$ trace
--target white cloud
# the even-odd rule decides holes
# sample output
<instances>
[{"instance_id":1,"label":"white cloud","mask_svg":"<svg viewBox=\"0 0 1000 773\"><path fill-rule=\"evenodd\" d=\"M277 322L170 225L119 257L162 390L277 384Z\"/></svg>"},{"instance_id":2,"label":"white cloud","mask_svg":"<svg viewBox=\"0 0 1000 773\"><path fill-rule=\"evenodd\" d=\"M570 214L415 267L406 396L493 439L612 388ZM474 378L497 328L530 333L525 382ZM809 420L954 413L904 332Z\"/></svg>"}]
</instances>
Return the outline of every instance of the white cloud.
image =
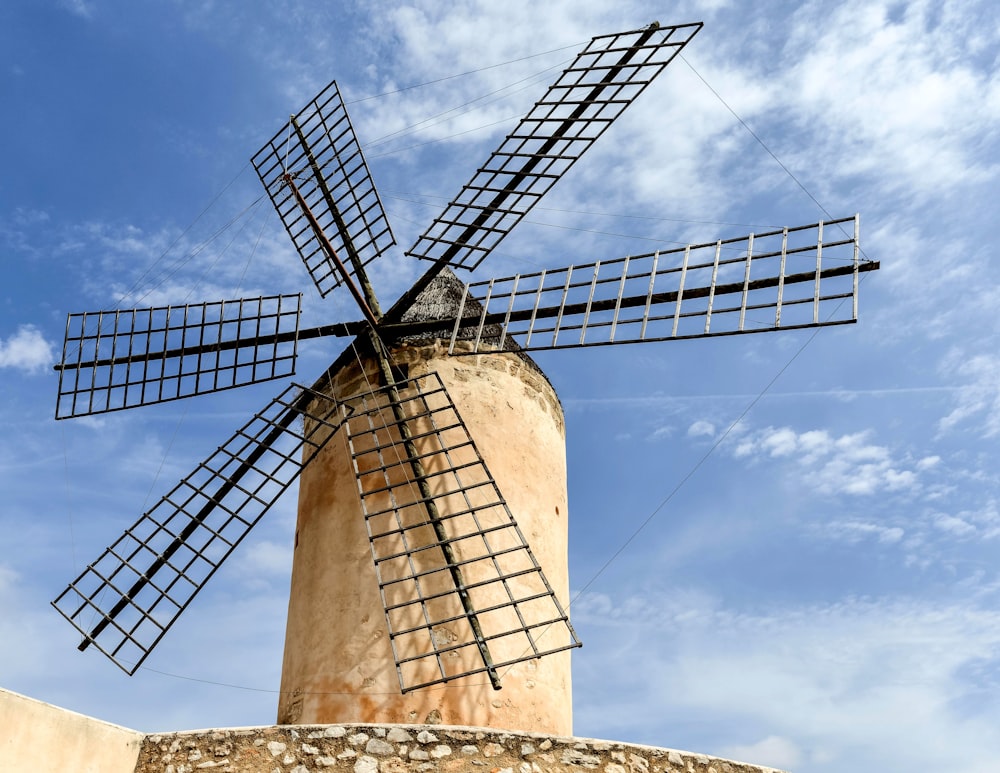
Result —
<instances>
[{"instance_id":1,"label":"white cloud","mask_svg":"<svg viewBox=\"0 0 1000 773\"><path fill-rule=\"evenodd\" d=\"M106 418L101 416L89 416L80 416L74 418L74 423L95 430L101 430L105 428L107 424Z\"/></svg>"},{"instance_id":2,"label":"white cloud","mask_svg":"<svg viewBox=\"0 0 1000 773\"><path fill-rule=\"evenodd\" d=\"M302 291L311 284L307 271L283 229L268 220L270 203L264 197L247 206L238 185L229 189L230 198L218 198L183 232L169 223L152 230L128 223L90 220L53 228L57 252L69 255L84 267L80 287L87 304L110 308L150 307ZM235 218L225 206L239 206L242 210Z\"/></svg>"},{"instance_id":3,"label":"white cloud","mask_svg":"<svg viewBox=\"0 0 1000 773\"><path fill-rule=\"evenodd\" d=\"M697 420L688 428L687 433L688 437L713 437L715 434L715 428L713 424L704 420Z\"/></svg>"},{"instance_id":4,"label":"white cloud","mask_svg":"<svg viewBox=\"0 0 1000 773\"><path fill-rule=\"evenodd\" d=\"M379 91L388 91L416 81L425 81L480 69L485 65L522 58L526 53L545 51L587 40L593 34L594 14L580 14L576 8L562 2L529 7L518 3L500 3L468 2L459 7L431 2L419 2L407 4L386 3L378 13L379 24L368 29L372 45L391 47L395 54L368 69ZM359 114L359 134L369 137L381 137L403 131L401 138L389 144L403 148L433 139L449 138L456 143L480 142L489 133L498 134L525 111L559 70L535 76L539 70L552 67L576 52L570 50L507 67L483 70L473 78L452 79L436 87L420 89L418 93L404 91L381 100L375 111ZM520 29L521 36L483 35L483 29ZM473 102L471 110L454 108ZM498 121L506 122L507 126L489 126Z\"/></svg>"},{"instance_id":5,"label":"white cloud","mask_svg":"<svg viewBox=\"0 0 1000 773\"><path fill-rule=\"evenodd\" d=\"M825 526L823 530L825 534L834 536L852 543L856 543L873 536L878 542L885 544L893 544L899 542L905 534L904 530L899 527L890 527L875 523L856 521L835 521Z\"/></svg>"},{"instance_id":6,"label":"white cloud","mask_svg":"<svg viewBox=\"0 0 1000 773\"><path fill-rule=\"evenodd\" d=\"M638 597L607 597L606 607L635 612L607 618L599 605L592 611L577 603L575 620L588 645L575 662L577 689L628 695L610 716L606 705L585 705L575 713L578 731L600 726L604 737L641 736L648 743L678 737L687 728L709 729L715 739L733 739L705 752L820 773L849 769L863 771L934 768L981 772L994 771L1000 740L992 730L1000 719L1000 701L986 699L976 674L1000 667L1000 614L971 602L945 603L856 599L746 611L733 609L672 588L658 588ZM768 728L755 737L753 728Z\"/></svg>"},{"instance_id":7,"label":"white cloud","mask_svg":"<svg viewBox=\"0 0 1000 773\"><path fill-rule=\"evenodd\" d=\"M15 591L19 576L16 571L0 563L0 598L4 598Z\"/></svg>"},{"instance_id":8,"label":"white cloud","mask_svg":"<svg viewBox=\"0 0 1000 773\"><path fill-rule=\"evenodd\" d=\"M736 457L756 461L765 457L774 458L793 457L800 467L809 469L809 483L823 493L838 493L858 495L869 495L884 491L891 492L906 492L918 490L920 482L916 471L907 468L908 462L893 458L888 448L870 443L866 432L856 433L835 437L823 430L812 430L800 433L788 427L769 427L742 437L735 443L732 452Z\"/></svg>"},{"instance_id":9,"label":"white cloud","mask_svg":"<svg viewBox=\"0 0 1000 773\"><path fill-rule=\"evenodd\" d=\"M934 518L934 527L950 533L956 536L964 536L976 531L976 527L959 517L944 514L940 514Z\"/></svg>"},{"instance_id":10,"label":"white cloud","mask_svg":"<svg viewBox=\"0 0 1000 773\"><path fill-rule=\"evenodd\" d=\"M60 0L60 5L74 15L87 19L91 18L93 13L93 6L85 0Z\"/></svg>"},{"instance_id":11,"label":"white cloud","mask_svg":"<svg viewBox=\"0 0 1000 773\"><path fill-rule=\"evenodd\" d=\"M670 425L663 425L652 432L649 439L652 440L658 440L670 437L674 434L674 428Z\"/></svg>"},{"instance_id":12,"label":"white cloud","mask_svg":"<svg viewBox=\"0 0 1000 773\"><path fill-rule=\"evenodd\" d=\"M952 431L959 425L970 420L978 420L980 430L984 437L994 437L1000 433L1000 356L993 354L978 354L970 357L965 352L955 349L942 361L942 370L967 379L968 383L961 387L957 395L957 404L951 412L940 420L939 427L944 432Z\"/></svg>"},{"instance_id":13,"label":"white cloud","mask_svg":"<svg viewBox=\"0 0 1000 773\"><path fill-rule=\"evenodd\" d=\"M802 758L802 754L798 746L788 739L774 735L770 735L754 743L724 747L722 755L731 759L753 761L753 764L764 765L775 768L789 770L798 767Z\"/></svg>"},{"instance_id":14,"label":"white cloud","mask_svg":"<svg viewBox=\"0 0 1000 773\"><path fill-rule=\"evenodd\" d=\"M192 284L194 283L166 281L154 287L141 289L128 288L116 283L109 286L116 308L145 308L172 305L176 306L231 298L235 296L230 287L208 283Z\"/></svg>"},{"instance_id":15,"label":"white cloud","mask_svg":"<svg viewBox=\"0 0 1000 773\"><path fill-rule=\"evenodd\" d=\"M981 507L975 510L960 512L961 517L974 524L984 539L992 539L1000 537L1000 508L995 500L991 500Z\"/></svg>"},{"instance_id":16,"label":"white cloud","mask_svg":"<svg viewBox=\"0 0 1000 773\"><path fill-rule=\"evenodd\" d=\"M919 460L916 465L918 469L923 470L930 469L937 466L941 460L940 456L935 455L929 456Z\"/></svg>"},{"instance_id":17,"label":"white cloud","mask_svg":"<svg viewBox=\"0 0 1000 773\"><path fill-rule=\"evenodd\" d=\"M977 67L969 52L988 44L989 4L970 2L941 5L924 0L903 5L889 1L852 0L832 7L814 1L800 8L786 49L784 81L791 107L803 121L809 116L825 116L813 126L826 134L821 141L840 152L817 155L836 159L841 173L877 174L881 184L902 194L940 195L941 189L995 177L997 168L991 156L980 153L983 138L995 132L1000 112L1000 84L987 66ZM823 30L817 35L817 10L827 11ZM844 34L849 28L858 34Z\"/></svg>"},{"instance_id":18,"label":"white cloud","mask_svg":"<svg viewBox=\"0 0 1000 773\"><path fill-rule=\"evenodd\" d=\"M31 325L21 325L14 334L5 339L0 339L0 368L13 368L32 374L42 372L52 365L54 361L53 346L47 341L39 330Z\"/></svg>"},{"instance_id":19,"label":"white cloud","mask_svg":"<svg viewBox=\"0 0 1000 773\"><path fill-rule=\"evenodd\" d=\"M773 457L787 456L793 453L796 449L798 438L795 432L788 428L779 428L767 434L760 439L760 445L764 451Z\"/></svg>"},{"instance_id":20,"label":"white cloud","mask_svg":"<svg viewBox=\"0 0 1000 773\"><path fill-rule=\"evenodd\" d=\"M807 529L818 538L869 548L873 545L894 548L895 560L900 560L902 566L923 570L946 571L949 577L967 577L976 575L978 559L970 558L980 544L985 551L993 549L988 543L1000 537L1000 512L995 501L988 501L977 506L949 511L930 509L928 497L923 493L917 506L906 505L901 511L885 511L880 507L871 507L867 513L851 518L813 521ZM955 499L954 495L946 499L934 501L938 503Z\"/></svg>"},{"instance_id":21,"label":"white cloud","mask_svg":"<svg viewBox=\"0 0 1000 773\"><path fill-rule=\"evenodd\" d=\"M292 548L291 543L279 543L272 541L266 540L249 545L245 550L239 552L239 560L240 571L254 577L262 575L272 575L287 576L293 561Z\"/></svg>"}]
</instances>

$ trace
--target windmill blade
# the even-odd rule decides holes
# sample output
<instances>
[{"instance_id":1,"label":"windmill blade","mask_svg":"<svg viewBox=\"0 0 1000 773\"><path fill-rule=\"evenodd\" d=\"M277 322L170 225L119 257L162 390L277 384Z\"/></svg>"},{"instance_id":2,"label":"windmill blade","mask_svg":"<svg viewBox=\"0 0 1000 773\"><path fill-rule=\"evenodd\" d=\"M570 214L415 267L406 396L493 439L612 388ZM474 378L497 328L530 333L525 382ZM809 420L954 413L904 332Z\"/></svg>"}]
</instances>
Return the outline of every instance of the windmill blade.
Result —
<instances>
[{"instance_id":1,"label":"windmill blade","mask_svg":"<svg viewBox=\"0 0 1000 773\"><path fill-rule=\"evenodd\" d=\"M858 273L879 269L878 262L859 262L858 216L613 260L469 284L454 324L449 353L460 355L513 346L527 351L728 335L853 323L857 318Z\"/></svg>"},{"instance_id":2,"label":"windmill blade","mask_svg":"<svg viewBox=\"0 0 1000 773\"><path fill-rule=\"evenodd\" d=\"M255 169L322 297L345 281L338 271L336 252L347 256L347 269L352 277L363 273L363 267L396 243L336 83L332 82L276 133L251 159ZM296 189L301 195L306 211L295 194ZM322 234L331 234L327 243ZM314 227L310 213L319 227Z\"/></svg>"},{"instance_id":3,"label":"windmill blade","mask_svg":"<svg viewBox=\"0 0 1000 773\"><path fill-rule=\"evenodd\" d=\"M525 117L463 189L406 254L447 265L474 269L555 183L701 29L702 23L663 27L655 24L640 30L595 37Z\"/></svg>"},{"instance_id":4,"label":"windmill blade","mask_svg":"<svg viewBox=\"0 0 1000 773\"><path fill-rule=\"evenodd\" d=\"M103 413L183 398L292 375L295 369L302 295L296 294L137 309L68 314L59 378L56 419Z\"/></svg>"},{"instance_id":5,"label":"windmill blade","mask_svg":"<svg viewBox=\"0 0 1000 773\"><path fill-rule=\"evenodd\" d=\"M337 403L329 396L293 384L245 425L131 527L59 595L52 605L84 636L81 651L92 643L128 674L132 674L227 557L341 425Z\"/></svg>"},{"instance_id":6,"label":"windmill blade","mask_svg":"<svg viewBox=\"0 0 1000 773\"><path fill-rule=\"evenodd\" d=\"M430 373L348 401L355 411L345 424L401 689L405 692L486 671L499 689L498 669L581 645L566 615L551 588L437 373Z\"/></svg>"}]
</instances>

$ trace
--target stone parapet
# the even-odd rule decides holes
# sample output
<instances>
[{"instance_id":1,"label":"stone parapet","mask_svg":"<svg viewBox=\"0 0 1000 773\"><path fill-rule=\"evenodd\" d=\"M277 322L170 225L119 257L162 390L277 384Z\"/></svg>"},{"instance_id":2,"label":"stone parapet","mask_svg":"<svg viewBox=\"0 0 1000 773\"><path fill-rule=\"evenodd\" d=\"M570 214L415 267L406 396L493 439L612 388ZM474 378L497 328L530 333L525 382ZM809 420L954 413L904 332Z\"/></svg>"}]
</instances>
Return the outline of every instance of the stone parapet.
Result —
<instances>
[{"instance_id":1,"label":"stone parapet","mask_svg":"<svg viewBox=\"0 0 1000 773\"><path fill-rule=\"evenodd\" d=\"M773 769L688 752L608 741L437 725L356 725L284 726L153 734L145 736L135 773L197 773L202 770L223 773L319 773L341 771L352 773L425 773L432 771L496 773L774 773Z\"/></svg>"}]
</instances>

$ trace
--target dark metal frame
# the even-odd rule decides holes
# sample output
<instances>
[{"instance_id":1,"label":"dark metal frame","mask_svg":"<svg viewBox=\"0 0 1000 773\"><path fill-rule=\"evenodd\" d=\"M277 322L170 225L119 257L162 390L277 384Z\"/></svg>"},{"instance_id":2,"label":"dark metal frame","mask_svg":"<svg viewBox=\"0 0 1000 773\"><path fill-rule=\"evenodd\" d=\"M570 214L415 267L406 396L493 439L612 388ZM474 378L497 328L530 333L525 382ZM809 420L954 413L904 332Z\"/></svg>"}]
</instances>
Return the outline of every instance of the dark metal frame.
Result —
<instances>
[{"instance_id":1,"label":"dark metal frame","mask_svg":"<svg viewBox=\"0 0 1000 773\"><path fill-rule=\"evenodd\" d=\"M310 223L286 177L290 176L319 223L321 232L334 234L331 239L334 249L350 254L349 272L353 275L396 243L336 83L332 81L324 90L277 132L253 158L252 162L286 229L315 283L320 295L324 297L344 281L326 247Z\"/></svg>"},{"instance_id":2,"label":"dark metal frame","mask_svg":"<svg viewBox=\"0 0 1000 773\"><path fill-rule=\"evenodd\" d=\"M68 315L59 374L56 419L122 410L290 376L295 370L302 294L294 294L127 310L103 311Z\"/></svg>"},{"instance_id":3,"label":"dark metal frame","mask_svg":"<svg viewBox=\"0 0 1000 773\"><path fill-rule=\"evenodd\" d=\"M656 24L640 30L595 37L513 130L480 170L406 254L428 260L474 269L486 256L699 31L702 23L663 27Z\"/></svg>"},{"instance_id":4,"label":"dark metal frame","mask_svg":"<svg viewBox=\"0 0 1000 773\"><path fill-rule=\"evenodd\" d=\"M292 384L148 511L65 589L52 604L84 637L80 650L93 644L127 673L132 674L213 574L338 429L345 415L333 397Z\"/></svg>"},{"instance_id":5,"label":"dark metal frame","mask_svg":"<svg viewBox=\"0 0 1000 773\"><path fill-rule=\"evenodd\" d=\"M505 667L577 646L581 644L438 374L431 373L347 400L354 411L345 426L401 690L405 692ZM466 651L476 651L481 665L469 666L472 656L461 657ZM427 489L416 478L414 462L419 462ZM437 677L427 679L429 662L433 664ZM444 585L447 590L429 591L429 585Z\"/></svg>"},{"instance_id":6,"label":"dark metal frame","mask_svg":"<svg viewBox=\"0 0 1000 773\"><path fill-rule=\"evenodd\" d=\"M507 346L512 336L518 349L529 351L740 334L851 323L857 320L857 285L859 272L875 269L879 264L859 262L859 220L857 216L617 259L467 284L465 293L453 323L449 354L464 355ZM841 230L849 223L852 233ZM730 305L719 304L731 297Z\"/></svg>"}]
</instances>

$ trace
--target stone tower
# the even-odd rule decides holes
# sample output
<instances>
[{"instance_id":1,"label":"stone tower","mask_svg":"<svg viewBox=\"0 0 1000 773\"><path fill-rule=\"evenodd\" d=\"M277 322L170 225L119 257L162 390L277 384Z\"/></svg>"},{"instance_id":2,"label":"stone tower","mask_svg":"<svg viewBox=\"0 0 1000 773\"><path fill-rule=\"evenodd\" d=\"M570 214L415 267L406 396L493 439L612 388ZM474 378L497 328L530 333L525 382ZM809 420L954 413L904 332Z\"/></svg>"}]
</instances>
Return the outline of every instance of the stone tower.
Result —
<instances>
[{"instance_id":1,"label":"stone tower","mask_svg":"<svg viewBox=\"0 0 1000 773\"><path fill-rule=\"evenodd\" d=\"M342 429L302 473L278 716L281 724L368 723L443 723L569 735L572 731L570 653L566 651L516 664L502 674L503 689L498 691L480 674L401 694L347 440ZM554 592L564 607L568 601L566 456L564 416L556 392L536 364L521 352L503 351L467 356L448 356L448 331L439 330L386 342L394 370L410 379L435 371L446 388ZM332 365L320 387L340 399L362 393L380 382L371 346L359 339ZM433 281L401 315L403 322L453 318L462 284L448 271Z\"/></svg>"}]
</instances>

